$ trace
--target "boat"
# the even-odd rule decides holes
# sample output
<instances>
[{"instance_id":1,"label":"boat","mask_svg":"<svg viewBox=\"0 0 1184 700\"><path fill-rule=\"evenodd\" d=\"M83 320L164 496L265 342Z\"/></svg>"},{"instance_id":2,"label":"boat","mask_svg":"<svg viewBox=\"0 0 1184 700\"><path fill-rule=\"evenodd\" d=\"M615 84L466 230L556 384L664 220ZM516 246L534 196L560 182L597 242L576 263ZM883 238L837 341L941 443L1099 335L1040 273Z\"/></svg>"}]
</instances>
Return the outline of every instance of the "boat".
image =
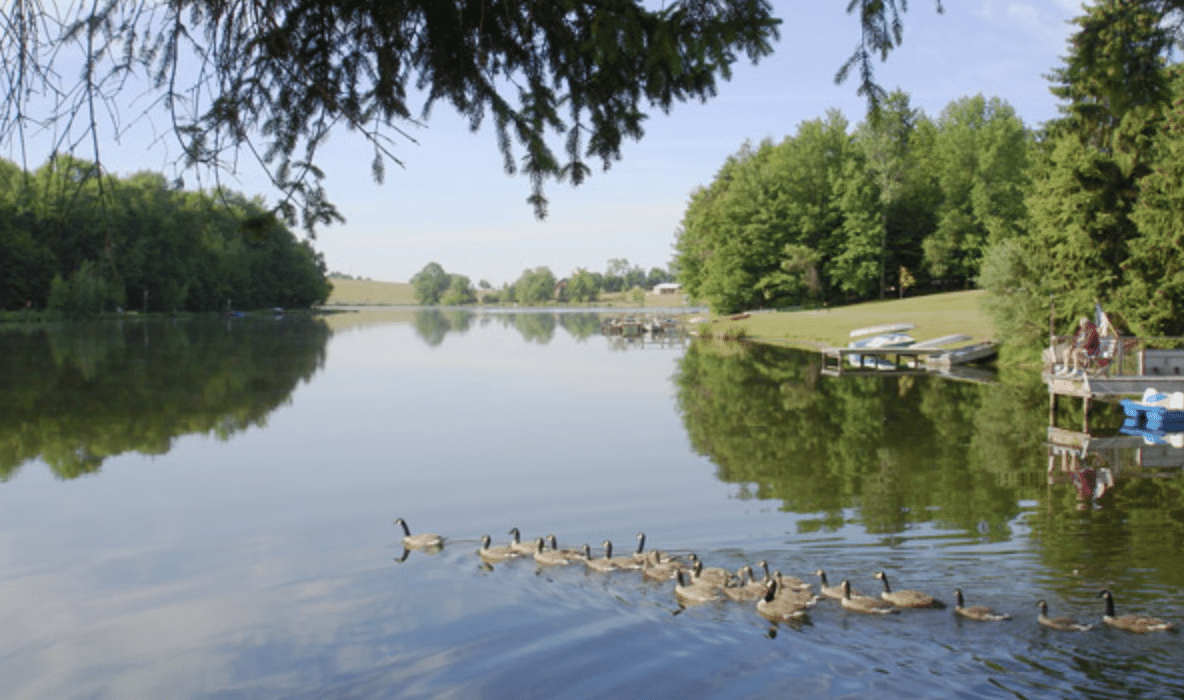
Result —
<instances>
[{"instance_id":1,"label":"boat","mask_svg":"<svg viewBox=\"0 0 1184 700\"><path fill-rule=\"evenodd\" d=\"M849 333L849 338L855 338L861 336L874 334L879 335L901 333L915 329L915 324L910 322L904 322L902 323L884 324L866 327L853 330Z\"/></svg>"},{"instance_id":2,"label":"boat","mask_svg":"<svg viewBox=\"0 0 1184 700\"><path fill-rule=\"evenodd\" d=\"M963 342L971 340L972 336L964 334L953 334L916 343L912 347L920 349L925 348L936 348L953 343L959 342Z\"/></svg>"},{"instance_id":3,"label":"boat","mask_svg":"<svg viewBox=\"0 0 1184 700\"><path fill-rule=\"evenodd\" d=\"M1163 433L1184 431L1184 392L1177 391L1169 395L1161 393L1150 387L1145 390L1142 399L1124 399L1120 401L1126 418L1123 425L1123 429Z\"/></svg>"},{"instance_id":4,"label":"boat","mask_svg":"<svg viewBox=\"0 0 1184 700\"><path fill-rule=\"evenodd\" d=\"M930 355L925 358L926 365L932 369L943 370L955 366L985 361L995 357L998 353L997 343L988 340ZM913 347L921 347L920 343Z\"/></svg>"},{"instance_id":5,"label":"boat","mask_svg":"<svg viewBox=\"0 0 1184 700\"><path fill-rule=\"evenodd\" d=\"M848 348L875 350L882 350L909 347L915 343L915 339L907 334L896 332L889 332L850 342ZM870 355L866 356L859 354L848 354L846 357L849 364L855 367L888 370L896 369L896 364L883 358ZM913 324L899 324L907 325L911 328Z\"/></svg>"}]
</instances>

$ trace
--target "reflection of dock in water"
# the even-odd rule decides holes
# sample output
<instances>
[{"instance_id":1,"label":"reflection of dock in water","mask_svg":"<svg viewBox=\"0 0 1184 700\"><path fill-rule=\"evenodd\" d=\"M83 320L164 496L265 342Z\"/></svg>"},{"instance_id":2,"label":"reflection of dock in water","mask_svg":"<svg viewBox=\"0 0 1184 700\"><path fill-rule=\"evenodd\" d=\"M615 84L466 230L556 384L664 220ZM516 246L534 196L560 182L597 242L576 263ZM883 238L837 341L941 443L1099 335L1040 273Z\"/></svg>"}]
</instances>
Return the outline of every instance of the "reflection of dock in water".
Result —
<instances>
[{"instance_id":1,"label":"reflection of dock in water","mask_svg":"<svg viewBox=\"0 0 1184 700\"><path fill-rule=\"evenodd\" d=\"M1097 501L1121 478L1168 478L1176 476L1184 466L1184 449L1173 445L1171 441L1157 441L1134 435L1096 437L1084 432L1072 431L1049 425L1047 436L1048 460L1048 485L1071 484L1078 490L1078 497L1083 503L1088 500Z\"/></svg>"},{"instance_id":2,"label":"reflection of dock in water","mask_svg":"<svg viewBox=\"0 0 1184 700\"><path fill-rule=\"evenodd\" d=\"M609 344L612 349L672 348L682 348L686 346L688 335L684 324L679 318L650 315L617 317L603 319L601 323L601 331L609 340Z\"/></svg>"},{"instance_id":3,"label":"reflection of dock in water","mask_svg":"<svg viewBox=\"0 0 1184 700\"><path fill-rule=\"evenodd\" d=\"M688 335L684 333L662 333L655 335L646 334L628 335L621 335L605 334L610 348L614 350L653 349L677 349L686 348L688 341Z\"/></svg>"}]
</instances>

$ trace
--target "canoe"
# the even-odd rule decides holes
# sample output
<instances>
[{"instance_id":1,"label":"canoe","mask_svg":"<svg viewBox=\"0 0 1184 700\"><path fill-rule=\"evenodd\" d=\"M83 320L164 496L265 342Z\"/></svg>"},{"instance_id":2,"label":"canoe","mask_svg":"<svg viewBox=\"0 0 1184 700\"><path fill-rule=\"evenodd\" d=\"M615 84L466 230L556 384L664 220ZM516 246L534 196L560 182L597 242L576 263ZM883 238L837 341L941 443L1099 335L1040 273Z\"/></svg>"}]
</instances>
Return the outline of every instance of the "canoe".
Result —
<instances>
[{"instance_id":1,"label":"canoe","mask_svg":"<svg viewBox=\"0 0 1184 700\"><path fill-rule=\"evenodd\" d=\"M905 322L904 323L886 324L866 327L853 330L848 334L850 338L873 334L886 334L899 333L911 330L915 328L915 323Z\"/></svg>"}]
</instances>

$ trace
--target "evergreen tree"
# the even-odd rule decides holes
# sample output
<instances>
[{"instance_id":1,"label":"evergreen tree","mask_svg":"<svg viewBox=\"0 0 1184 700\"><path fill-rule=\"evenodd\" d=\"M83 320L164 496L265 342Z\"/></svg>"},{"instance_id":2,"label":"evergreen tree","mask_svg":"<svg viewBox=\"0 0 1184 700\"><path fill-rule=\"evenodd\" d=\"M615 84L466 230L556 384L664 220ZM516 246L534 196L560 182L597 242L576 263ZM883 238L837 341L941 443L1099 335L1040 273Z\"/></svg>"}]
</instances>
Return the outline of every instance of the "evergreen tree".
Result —
<instances>
[{"instance_id":1,"label":"evergreen tree","mask_svg":"<svg viewBox=\"0 0 1184 700\"><path fill-rule=\"evenodd\" d=\"M1068 329L1071 319L1091 311L1096 300L1134 319L1147 300L1128 288L1127 270L1132 242L1140 235L1132 216L1142 181L1158 157L1156 144L1169 91L1163 56L1173 45L1173 33L1164 21L1168 3L1104 0L1085 9L1085 14L1076 20L1081 29L1072 38L1064 66L1053 73L1053 92L1065 100L1062 118L1047 125L1050 136L1044 147L1045 159L1035 171L1034 187L1027 204L1031 214L1029 238L1024 245L1043 266L1029 270L1033 278L1019 284L1047 289L1055 298L1059 326ZM1148 274L1154 267L1143 266Z\"/></svg>"},{"instance_id":2,"label":"evergreen tree","mask_svg":"<svg viewBox=\"0 0 1184 700\"><path fill-rule=\"evenodd\" d=\"M253 154L285 195L275 209L311 227L341 218L322 188L316 153L337 124L360 133L373 145L372 174L380 181L388 162L399 162L393 147L440 102L453 107L476 130L489 119L508 173L520 171L532 182L529 201L541 217L545 212L544 181L566 180L578 185L590 174L589 159L607 166L620 158L623 140L641 138L648 109L669 110L678 102L711 98L742 54L754 62L770 53L779 29L768 0L687 0L658 6L639 0L558 1L546 0L389 0L361 3L338 0L266 0L249 6L212 0L115 0L99 4L19 3L7 17L0 41L5 69L0 74L4 94L18 97L0 116L0 138L14 139L26 121L48 122L39 95L60 94L57 117L95 113L93 99L118 116L120 92L137 71L149 76L192 166L233 169L239 152ZM80 71L66 66L86 65L78 84L69 83ZM81 128L93 131L98 125L81 121Z\"/></svg>"}]
</instances>

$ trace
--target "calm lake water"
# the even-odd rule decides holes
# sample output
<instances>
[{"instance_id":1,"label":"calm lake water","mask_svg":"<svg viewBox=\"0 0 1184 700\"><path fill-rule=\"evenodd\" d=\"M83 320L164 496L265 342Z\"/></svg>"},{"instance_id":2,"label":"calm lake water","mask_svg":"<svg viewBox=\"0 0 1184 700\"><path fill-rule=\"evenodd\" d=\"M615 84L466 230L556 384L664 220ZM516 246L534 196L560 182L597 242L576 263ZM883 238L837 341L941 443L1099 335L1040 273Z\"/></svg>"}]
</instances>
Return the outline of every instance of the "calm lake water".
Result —
<instances>
[{"instance_id":1,"label":"calm lake water","mask_svg":"<svg viewBox=\"0 0 1184 700\"><path fill-rule=\"evenodd\" d=\"M1047 391L1028 377L985 385L925 376L825 377L812 353L674 339L645 343L601 336L595 314L365 311L315 319L168 320L0 330L0 699L185 698L911 698L1184 697L1184 649L1180 633L1133 635L1110 629L1064 634L1037 626L1035 602L1045 598L1054 613L1097 622L1102 588L1113 590L1118 608L1184 622L1184 483L1181 449L1113 449L1089 464L1118 478L1095 500L1049 459ZM953 589L1015 617L1003 623L962 622L948 608L870 619L821 602L802 625L770 625L748 603L679 608L669 584L645 583L636 573L596 574L578 566L540 570L528 559L484 567L475 553L483 533L504 544L513 526L530 539L553 532L567 547L610 540L627 552L643 531L648 545L732 569L764 558L776 569L809 579L819 567L869 593L879 590L873 573L884 569L896 587L923 589L953 604ZM448 538L443 551L404 553L396 518ZM1099 411L1094 426L1116 428L1115 412ZM1063 427L1081 423L1070 406L1058 420Z\"/></svg>"}]
</instances>

